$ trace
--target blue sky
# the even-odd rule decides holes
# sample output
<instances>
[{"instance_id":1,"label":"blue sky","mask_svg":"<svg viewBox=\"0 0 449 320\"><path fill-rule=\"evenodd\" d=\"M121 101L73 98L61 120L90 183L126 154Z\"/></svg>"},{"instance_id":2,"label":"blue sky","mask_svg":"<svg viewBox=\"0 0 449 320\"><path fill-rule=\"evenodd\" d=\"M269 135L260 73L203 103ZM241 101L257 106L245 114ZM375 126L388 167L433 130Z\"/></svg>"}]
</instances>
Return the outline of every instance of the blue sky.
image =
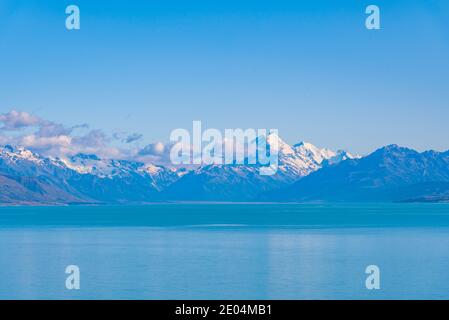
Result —
<instances>
[{"instance_id":1,"label":"blue sky","mask_svg":"<svg viewBox=\"0 0 449 320\"><path fill-rule=\"evenodd\" d=\"M0 113L15 109L70 126L85 123L109 133L117 130L144 135L139 144L168 140L171 131L176 128L190 128L193 120L202 120L205 127L223 128L276 128L289 144L305 140L320 146L336 149L343 148L363 154L383 145L394 143L420 149L449 150L449 3L445 1L401 1L323 0L293 1L275 0L115 1L76 0L70 1L1 0L0 5ZM81 31L65 30L65 7L70 4L79 5L81 12ZM381 8L381 30L371 32L365 28L365 8L371 3Z\"/></svg>"}]
</instances>

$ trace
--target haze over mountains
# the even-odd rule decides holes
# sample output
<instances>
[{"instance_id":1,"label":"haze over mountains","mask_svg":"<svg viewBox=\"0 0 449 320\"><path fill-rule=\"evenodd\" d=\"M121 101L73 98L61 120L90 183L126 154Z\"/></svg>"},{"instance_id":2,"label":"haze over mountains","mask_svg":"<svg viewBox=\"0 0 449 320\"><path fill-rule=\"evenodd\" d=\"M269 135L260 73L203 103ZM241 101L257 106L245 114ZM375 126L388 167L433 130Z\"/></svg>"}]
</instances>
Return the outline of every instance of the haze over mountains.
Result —
<instances>
[{"instance_id":1,"label":"haze over mountains","mask_svg":"<svg viewBox=\"0 0 449 320\"><path fill-rule=\"evenodd\" d=\"M0 146L0 204L8 205L21 204L125 204L164 201L359 201L449 201L449 152L428 151L423 153L393 145L381 148L363 158L356 157L345 151L334 152L327 149L320 149L309 143L301 143L291 146L279 139L279 171L273 176L260 175L258 165L208 165L189 170L131 161L102 159L95 155L80 154L66 158L47 158L20 147Z\"/></svg>"}]
</instances>

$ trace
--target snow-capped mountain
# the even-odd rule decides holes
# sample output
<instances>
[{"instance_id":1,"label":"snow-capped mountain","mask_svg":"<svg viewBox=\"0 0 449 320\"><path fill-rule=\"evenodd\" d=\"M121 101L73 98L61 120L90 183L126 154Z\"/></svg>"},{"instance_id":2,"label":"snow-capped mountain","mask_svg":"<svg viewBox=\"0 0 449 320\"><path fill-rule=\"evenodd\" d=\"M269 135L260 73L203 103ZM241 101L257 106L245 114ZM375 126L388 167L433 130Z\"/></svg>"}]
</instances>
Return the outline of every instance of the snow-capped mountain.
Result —
<instances>
[{"instance_id":1,"label":"snow-capped mountain","mask_svg":"<svg viewBox=\"0 0 449 320\"><path fill-rule=\"evenodd\" d=\"M83 175L91 175L103 179L115 180L118 179L125 179L134 176L139 176L151 180L151 185L156 189L160 191L183 175L185 171L153 164L146 164L134 161L107 159L101 159L95 155L78 154L68 158L60 159L66 167L75 171Z\"/></svg>"},{"instance_id":2,"label":"snow-capped mountain","mask_svg":"<svg viewBox=\"0 0 449 320\"><path fill-rule=\"evenodd\" d=\"M0 147L0 156L4 159L8 160L12 163L16 163L22 161L28 161L37 163L42 162L42 158L40 157L36 154L22 147L15 148L10 145L7 145L3 147Z\"/></svg>"},{"instance_id":3,"label":"snow-capped mountain","mask_svg":"<svg viewBox=\"0 0 449 320\"><path fill-rule=\"evenodd\" d=\"M285 142L276 133L270 133L264 141L264 137L259 137L261 143L265 143L269 146L277 145L279 166L278 170L282 176L283 174L293 180L303 177L327 165L336 164L344 160L358 158L358 156L354 156L348 152L341 150L335 152L326 148L321 149L308 142L301 142L292 146Z\"/></svg>"},{"instance_id":4,"label":"snow-capped mountain","mask_svg":"<svg viewBox=\"0 0 449 320\"><path fill-rule=\"evenodd\" d=\"M0 203L23 203L27 202L54 203L108 203L154 201L161 190L178 179L184 174L184 170L176 170L154 165L146 165L139 162L120 160L101 159L97 156L80 154L67 158L46 158L23 148L15 148L11 146L0 147Z\"/></svg>"},{"instance_id":5,"label":"snow-capped mountain","mask_svg":"<svg viewBox=\"0 0 449 320\"><path fill-rule=\"evenodd\" d=\"M273 132L266 137L258 137L258 143L266 143L272 148L276 148L278 153L278 169L275 175L267 176L260 175L260 165L210 165L201 167L187 174L166 189L163 196L168 199L206 201L210 200L221 201L246 201L255 200L265 193L285 187L321 168L325 165L332 165L344 160L355 157L349 153L341 151L336 152L326 149L320 149L309 143L304 142L291 146L285 142Z\"/></svg>"},{"instance_id":6,"label":"snow-capped mountain","mask_svg":"<svg viewBox=\"0 0 449 320\"><path fill-rule=\"evenodd\" d=\"M271 149L277 141L279 160L277 174L270 176L262 176L259 172L261 165L209 165L190 170L125 160L102 159L95 155L80 154L62 158L52 158L44 157L24 148L8 146L0 147L0 203L122 203L145 202L164 200L224 200L228 201L255 200L261 194L287 186L325 166L336 164L353 156L345 152L336 152L326 149L320 149L309 143L301 143L291 146L273 133L264 138Z\"/></svg>"},{"instance_id":7,"label":"snow-capped mountain","mask_svg":"<svg viewBox=\"0 0 449 320\"><path fill-rule=\"evenodd\" d=\"M343 160L356 158L359 156L354 156L348 152L340 150L335 152L326 148L321 149L308 142L301 142L291 146L286 143L279 137L273 135L269 135L267 140L269 144L271 139L278 139L280 148L279 149L279 170L290 173L294 173L295 178L303 177L319 169L325 165L336 164Z\"/></svg>"},{"instance_id":8,"label":"snow-capped mountain","mask_svg":"<svg viewBox=\"0 0 449 320\"><path fill-rule=\"evenodd\" d=\"M66 181L70 174L65 166L61 162L40 156L30 151L23 148L15 148L9 145L4 147L0 147L0 203L12 203L16 204L21 203L68 203L85 202L88 198L81 194Z\"/></svg>"},{"instance_id":9,"label":"snow-capped mountain","mask_svg":"<svg viewBox=\"0 0 449 320\"><path fill-rule=\"evenodd\" d=\"M342 162L337 165L329 166L311 174L279 192L267 197L273 200L294 201L409 201L449 201L449 152L426 151L421 153L414 150L394 145L390 145L379 149L365 157Z\"/></svg>"}]
</instances>

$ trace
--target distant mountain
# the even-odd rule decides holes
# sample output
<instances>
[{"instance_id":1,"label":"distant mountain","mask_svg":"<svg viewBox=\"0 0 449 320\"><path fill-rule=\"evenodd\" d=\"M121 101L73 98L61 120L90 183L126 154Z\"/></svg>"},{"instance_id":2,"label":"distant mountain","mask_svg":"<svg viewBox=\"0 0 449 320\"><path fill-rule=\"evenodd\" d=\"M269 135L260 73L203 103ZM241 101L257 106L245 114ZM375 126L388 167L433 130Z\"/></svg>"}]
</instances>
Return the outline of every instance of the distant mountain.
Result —
<instances>
[{"instance_id":1,"label":"distant mountain","mask_svg":"<svg viewBox=\"0 0 449 320\"><path fill-rule=\"evenodd\" d=\"M447 199L449 195L449 152L442 153L431 151L420 153L414 150L400 147L396 145L391 145L377 150L364 158L356 159L350 159L323 168L298 181L292 185L272 195L266 195L270 199L293 201L422 201L441 201Z\"/></svg>"},{"instance_id":2,"label":"distant mountain","mask_svg":"<svg viewBox=\"0 0 449 320\"><path fill-rule=\"evenodd\" d=\"M15 148L11 146L0 147L0 204L66 204L137 203L167 200L196 200L249 201L256 200L263 194L290 185L299 179L331 163L337 163L347 158L354 158L348 153L331 151L327 149L321 149L304 142L291 146L283 141L276 135L271 134L266 137L266 141L261 141L265 137L259 137L257 142L273 145L273 139L278 139L279 157L279 170L274 176L263 176L259 174L260 166L254 165L213 165L203 166L192 170L168 168L156 165L124 160L102 159L93 154L80 154L66 158L46 158L24 148Z\"/></svg>"},{"instance_id":3,"label":"distant mountain","mask_svg":"<svg viewBox=\"0 0 449 320\"><path fill-rule=\"evenodd\" d=\"M279 160L277 174L270 176L259 175L260 166L252 165L213 165L205 166L190 172L167 188L162 194L165 199L176 200L205 201L257 201L265 193L280 189L321 168L324 164L337 163L348 158L356 157L344 151L334 152L327 149L320 149L309 143L302 142L291 147L275 134L269 134L265 141L258 141L258 143L265 143L269 146L273 145L273 140L277 138Z\"/></svg>"},{"instance_id":4,"label":"distant mountain","mask_svg":"<svg viewBox=\"0 0 449 320\"><path fill-rule=\"evenodd\" d=\"M189 170L124 160L102 159L95 155L80 154L65 158L46 158L26 149L9 146L0 147L0 204L124 204L163 201L332 201L419 201L424 202L449 201L449 153L430 151L420 153L414 150L393 145L381 148L363 158L354 156L345 151L334 151L318 148L309 143L302 142L291 146L273 134L269 134L266 142L272 147L274 138L278 139L279 165L277 173L271 176L260 175L260 165L208 165Z\"/></svg>"},{"instance_id":5,"label":"distant mountain","mask_svg":"<svg viewBox=\"0 0 449 320\"><path fill-rule=\"evenodd\" d=\"M67 173L66 169L61 162L41 157L34 153L23 148L14 148L10 146L6 146L0 149L0 203L11 203L15 204L26 203L83 203L89 201L87 197L81 194L67 182Z\"/></svg>"},{"instance_id":6,"label":"distant mountain","mask_svg":"<svg viewBox=\"0 0 449 320\"><path fill-rule=\"evenodd\" d=\"M15 204L27 203L60 204L117 203L147 202L157 200L160 191L184 174L184 170L176 170L154 165L146 165L138 162L119 160L103 160L94 155L85 155L81 154L65 159L54 159L46 158L23 148L14 148L10 146L0 147L0 203Z\"/></svg>"},{"instance_id":7,"label":"distant mountain","mask_svg":"<svg viewBox=\"0 0 449 320\"><path fill-rule=\"evenodd\" d=\"M139 162L120 160L101 159L94 155L87 155L79 154L68 159L62 160L67 168L77 173L72 175L67 182L83 194L98 201L109 203L118 203L141 202L156 201L159 196L159 192L179 178L180 173L175 170L169 169L161 166L149 165L145 165Z\"/></svg>"}]
</instances>

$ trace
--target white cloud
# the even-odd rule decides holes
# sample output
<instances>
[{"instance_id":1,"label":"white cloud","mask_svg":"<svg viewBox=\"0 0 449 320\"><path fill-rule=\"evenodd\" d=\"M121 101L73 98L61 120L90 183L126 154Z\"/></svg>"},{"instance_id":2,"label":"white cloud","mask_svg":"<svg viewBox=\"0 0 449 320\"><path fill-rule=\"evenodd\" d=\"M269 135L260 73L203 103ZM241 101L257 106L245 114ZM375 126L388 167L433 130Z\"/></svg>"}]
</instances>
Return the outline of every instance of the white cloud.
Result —
<instances>
[{"instance_id":1,"label":"white cloud","mask_svg":"<svg viewBox=\"0 0 449 320\"><path fill-rule=\"evenodd\" d=\"M61 124L46 120L28 113L14 110L7 113L0 114L0 133L3 132L0 136L0 145L8 144L22 146L46 156L61 157L73 155L79 153L93 153L102 157L113 157L117 158L128 157L129 151L123 151L116 147L110 146L111 139L101 130L89 130L81 134L76 134L77 129L88 129L88 125L84 124L68 127ZM137 136L133 136L129 139L137 139Z\"/></svg>"},{"instance_id":2,"label":"white cloud","mask_svg":"<svg viewBox=\"0 0 449 320\"><path fill-rule=\"evenodd\" d=\"M156 142L158 143L153 143L146 146L142 149L139 151L139 155L144 156L148 155L157 156L161 156L164 152L165 148L166 149L164 144L161 142Z\"/></svg>"},{"instance_id":3,"label":"white cloud","mask_svg":"<svg viewBox=\"0 0 449 320\"><path fill-rule=\"evenodd\" d=\"M41 137L33 134L31 135L27 135L21 138L21 145L28 147L38 148L59 147L68 147L71 145L72 139L71 137L64 135L48 137Z\"/></svg>"},{"instance_id":4,"label":"white cloud","mask_svg":"<svg viewBox=\"0 0 449 320\"><path fill-rule=\"evenodd\" d=\"M0 128L2 130L18 130L26 127L37 126L42 123L43 120L38 117L26 112L21 112L14 110L7 113L0 114L0 122L2 125Z\"/></svg>"}]
</instances>

